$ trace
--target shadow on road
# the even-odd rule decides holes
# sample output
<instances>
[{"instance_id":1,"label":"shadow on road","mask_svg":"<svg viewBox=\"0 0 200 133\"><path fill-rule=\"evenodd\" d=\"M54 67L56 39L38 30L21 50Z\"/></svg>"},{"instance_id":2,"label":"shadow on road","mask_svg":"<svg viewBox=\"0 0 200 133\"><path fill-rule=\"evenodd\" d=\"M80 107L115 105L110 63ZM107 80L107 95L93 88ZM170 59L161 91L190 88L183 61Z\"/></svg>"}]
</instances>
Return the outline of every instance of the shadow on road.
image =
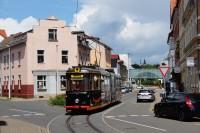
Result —
<instances>
[{"instance_id":1,"label":"shadow on road","mask_svg":"<svg viewBox=\"0 0 200 133\"><path fill-rule=\"evenodd\" d=\"M66 112L65 116L66 115L90 115L98 113L103 111L116 105L120 104L122 102L117 102L112 104L111 104L108 106L106 106L102 108L90 111L83 110L71 111Z\"/></svg>"},{"instance_id":2,"label":"shadow on road","mask_svg":"<svg viewBox=\"0 0 200 133\"><path fill-rule=\"evenodd\" d=\"M6 126L7 124L7 122L5 121L0 121L0 126Z\"/></svg>"}]
</instances>

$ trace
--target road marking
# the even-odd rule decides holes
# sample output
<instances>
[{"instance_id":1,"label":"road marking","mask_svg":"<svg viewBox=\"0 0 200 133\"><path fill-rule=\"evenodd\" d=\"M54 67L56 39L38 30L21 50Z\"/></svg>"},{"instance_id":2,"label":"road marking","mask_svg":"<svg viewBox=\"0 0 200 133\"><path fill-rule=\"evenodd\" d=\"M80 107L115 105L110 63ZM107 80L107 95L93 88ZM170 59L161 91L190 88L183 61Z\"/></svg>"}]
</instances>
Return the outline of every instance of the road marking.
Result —
<instances>
[{"instance_id":1,"label":"road marking","mask_svg":"<svg viewBox=\"0 0 200 133\"><path fill-rule=\"evenodd\" d=\"M42 113L38 113L36 114L28 114L16 115L4 116L0 116L1 117L6 118L11 117L15 117L28 116L44 116L46 115Z\"/></svg>"},{"instance_id":2,"label":"road marking","mask_svg":"<svg viewBox=\"0 0 200 133\"><path fill-rule=\"evenodd\" d=\"M138 116L140 115L130 115L128 116L134 116L132 117Z\"/></svg>"},{"instance_id":3,"label":"road marking","mask_svg":"<svg viewBox=\"0 0 200 133\"><path fill-rule=\"evenodd\" d=\"M108 118L111 119L119 121L130 124L144 127L153 129L165 132L167 131L164 129L159 128L155 127L142 124L128 121L115 118Z\"/></svg>"},{"instance_id":4,"label":"road marking","mask_svg":"<svg viewBox=\"0 0 200 133\"><path fill-rule=\"evenodd\" d=\"M151 115L149 115L142 115L140 116L147 117Z\"/></svg>"},{"instance_id":5,"label":"road marking","mask_svg":"<svg viewBox=\"0 0 200 133\"><path fill-rule=\"evenodd\" d=\"M116 117L127 117L127 115L119 115Z\"/></svg>"},{"instance_id":6,"label":"road marking","mask_svg":"<svg viewBox=\"0 0 200 133\"><path fill-rule=\"evenodd\" d=\"M115 117L117 116L105 116L105 118L110 118Z\"/></svg>"},{"instance_id":7,"label":"road marking","mask_svg":"<svg viewBox=\"0 0 200 133\"><path fill-rule=\"evenodd\" d=\"M57 119L62 116L65 116L63 114L61 115L59 115L50 120L46 127L47 128L47 132L50 133L50 125Z\"/></svg>"},{"instance_id":8,"label":"road marking","mask_svg":"<svg viewBox=\"0 0 200 133\"><path fill-rule=\"evenodd\" d=\"M12 115L10 116L17 117L22 116L20 115Z\"/></svg>"},{"instance_id":9,"label":"road marking","mask_svg":"<svg viewBox=\"0 0 200 133\"><path fill-rule=\"evenodd\" d=\"M8 110L21 112L27 113L38 114L38 112L34 112L25 110L17 109L10 109Z\"/></svg>"},{"instance_id":10,"label":"road marking","mask_svg":"<svg viewBox=\"0 0 200 133\"><path fill-rule=\"evenodd\" d=\"M129 116L134 117L148 117L152 115L118 115L116 116L105 116L105 118L115 118L113 117L117 118L116 117L120 118L125 117L131 117Z\"/></svg>"},{"instance_id":11,"label":"road marking","mask_svg":"<svg viewBox=\"0 0 200 133\"><path fill-rule=\"evenodd\" d=\"M11 116L0 116L4 118L9 118Z\"/></svg>"},{"instance_id":12,"label":"road marking","mask_svg":"<svg viewBox=\"0 0 200 133\"><path fill-rule=\"evenodd\" d=\"M32 116L34 114L24 114L24 116Z\"/></svg>"},{"instance_id":13,"label":"road marking","mask_svg":"<svg viewBox=\"0 0 200 133\"><path fill-rule=\"evenodd\" d=\"M103 123L116 132L121 133L125 133L122 131L118 130L118 129L113 127L105 121L104 116L105 118L105 114L106 114L117 108L122 107L120 106L124 105L124 103L120 103L120 104L114 107L109 109L102 113L102 119ZM127 99L127 101L128 101L128 100Z\"/></svg>"},{"instance_id":14,"label":"road marking","mask_svg":"<svg viewBox=\"0 0 200 133\"><path fill-rule=\"evenodd\" d=\"M42 113L38 113L33 115L40 116L44 116L46 115Z\"/></svg>"}]
</instances>

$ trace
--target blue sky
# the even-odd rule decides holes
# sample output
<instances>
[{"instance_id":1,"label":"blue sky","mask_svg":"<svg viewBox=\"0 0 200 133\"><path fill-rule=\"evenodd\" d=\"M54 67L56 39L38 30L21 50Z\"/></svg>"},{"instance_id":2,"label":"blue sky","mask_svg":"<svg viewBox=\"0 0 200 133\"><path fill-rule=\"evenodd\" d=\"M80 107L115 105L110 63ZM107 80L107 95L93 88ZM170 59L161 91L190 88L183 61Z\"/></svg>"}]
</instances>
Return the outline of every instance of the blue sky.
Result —
<instances>
[{"instance_id":1,"label":"blue sky","mask_svg":"<svg viewBox=\"0 0 200 133\"><path fill-rule=\"evenodd\" d=\"M38 19L41 19L46 18L49 16L56 16L60 19L66 20L67 22L71 22L73 18L73 14L75 13L76 9L76 1L78 0L0 0L0 18L5 18L10 17L18 20L19 21L29 16L32 16Z\"/></svg>"},{"instance_id":2,"label":"blue sky","mask_svg":"<svg viewBox=\"0 0 200 133\"><path fill-rule=\"evenodd\" d=\"M169 25L169 17L170 19L169 10L169 4L170 0L79 0L79 6L77 16L77 30L84 30L87 34L99 37L101 41L113 48L113 53L120 54L129 53L132 58L132 63L139 63L140 61L145 59L147 63L158 63L167 56L168 52L167 37L170 30ZM32 26L37 24L39 19L45 19L50 16L54 16L59 19L66 21L68 25L74 25L77 0L0 0L0 28L6 29L9 35L17 32L21 32L26 31L32 28Z\"/></svg>"}]
</instances>

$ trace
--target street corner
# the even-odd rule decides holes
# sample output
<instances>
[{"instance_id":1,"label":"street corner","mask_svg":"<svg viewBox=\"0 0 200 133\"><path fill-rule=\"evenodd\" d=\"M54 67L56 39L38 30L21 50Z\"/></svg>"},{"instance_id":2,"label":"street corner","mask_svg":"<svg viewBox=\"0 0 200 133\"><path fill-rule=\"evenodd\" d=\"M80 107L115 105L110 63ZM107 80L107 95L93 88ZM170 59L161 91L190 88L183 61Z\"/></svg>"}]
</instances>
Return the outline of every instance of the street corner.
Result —
<instances>
[{"instance_id":1,"label":"street corner","mask_svg":"<svg viewBox=\"0 0 200 133\"><path fill-rule=\"evenodd\" d=\"M46 128L41 127L30 123L15 119L5 118L0 118L0 129L1 133L48 133L48 130L47 132Z\"/></svg>"}]
</instances>

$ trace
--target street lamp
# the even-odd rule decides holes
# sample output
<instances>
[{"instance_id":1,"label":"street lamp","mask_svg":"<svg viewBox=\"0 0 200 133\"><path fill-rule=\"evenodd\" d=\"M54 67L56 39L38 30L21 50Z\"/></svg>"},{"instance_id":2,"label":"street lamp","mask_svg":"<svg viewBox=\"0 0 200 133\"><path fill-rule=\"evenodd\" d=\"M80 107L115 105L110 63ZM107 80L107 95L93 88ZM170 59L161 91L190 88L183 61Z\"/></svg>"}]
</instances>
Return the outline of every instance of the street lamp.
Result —
<instances>
[{"instance_id":1,"label":"street lamp","mask_svg":"<svg viewBox=\"0 0 200 133\"><path fill-rule=\"evenodd\" d=\"M56 59L57 57L56 62L56 95L57 97L58 84L58 58L59 60L58 55L58 45L56 45Z\"/></svg>"}]
</instances>

